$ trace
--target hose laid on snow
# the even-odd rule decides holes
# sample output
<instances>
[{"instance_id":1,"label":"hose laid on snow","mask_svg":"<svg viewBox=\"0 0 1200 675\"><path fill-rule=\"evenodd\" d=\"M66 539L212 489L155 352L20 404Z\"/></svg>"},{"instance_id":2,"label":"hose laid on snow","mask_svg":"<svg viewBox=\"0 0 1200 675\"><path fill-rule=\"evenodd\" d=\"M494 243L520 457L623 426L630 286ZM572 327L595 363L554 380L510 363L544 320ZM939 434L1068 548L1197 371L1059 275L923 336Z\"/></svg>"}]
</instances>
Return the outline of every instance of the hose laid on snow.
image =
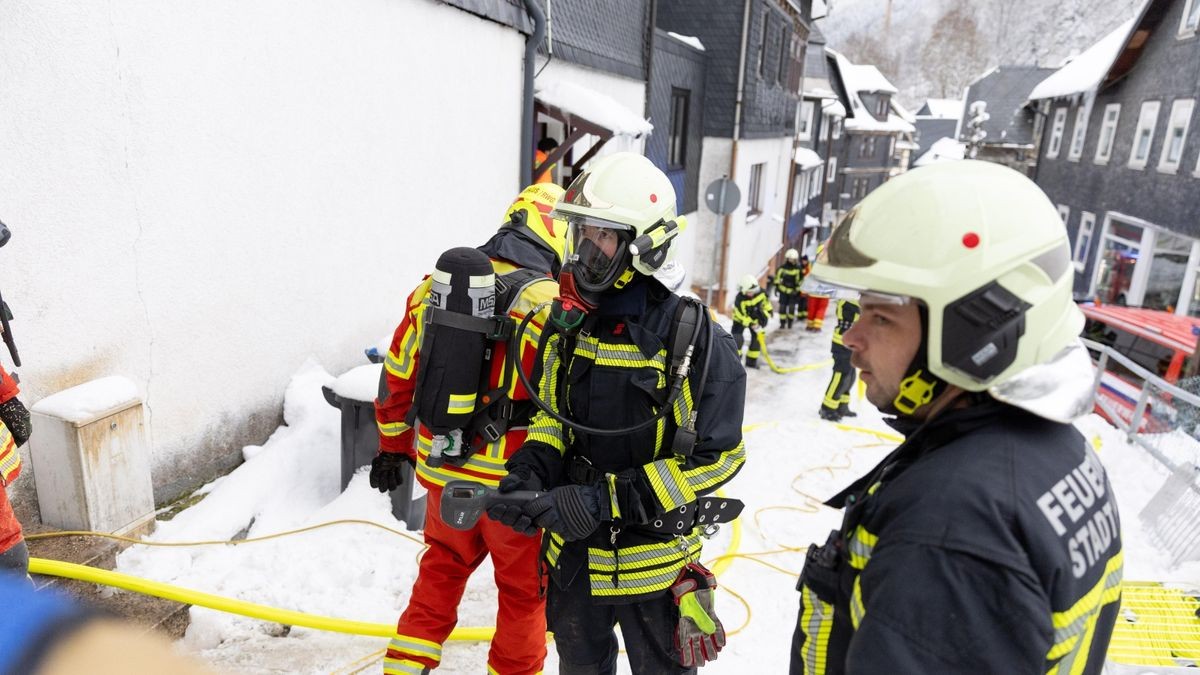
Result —
<instances>
[{"instance_id":1,"label":"hose laid on snow","mask_svg":"<svg viewBox=\"0 0 1200 675\"><path fill-rule=\"evenodd\" d=\"M763 332L758 332L757 336L762 356L772 371L777 373L784 374L817 369L826 367L832 364L832 358L824 360L819 362L784 368L776 365L772 359L766 345L765 337Z\"/></svg>"}]
</instances>

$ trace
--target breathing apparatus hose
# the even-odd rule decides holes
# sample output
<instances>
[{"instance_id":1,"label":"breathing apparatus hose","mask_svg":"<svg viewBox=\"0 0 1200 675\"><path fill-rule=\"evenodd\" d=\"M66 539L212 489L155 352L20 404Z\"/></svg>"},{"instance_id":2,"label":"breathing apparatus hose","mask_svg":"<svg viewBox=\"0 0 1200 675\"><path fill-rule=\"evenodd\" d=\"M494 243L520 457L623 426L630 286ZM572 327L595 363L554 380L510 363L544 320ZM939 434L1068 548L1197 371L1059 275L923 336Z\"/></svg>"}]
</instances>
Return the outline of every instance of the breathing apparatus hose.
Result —
<instances>
[{"instance_id":1,"label":"breathing apparatus hose","mask_svg":"<svg viewBox=\"0 0 1200 675\"><path fill-rule=\"evenodd\" d=\"M519 324L507 347L508 366L514 369L530 400L541 410L557 421L576 431L596 436L619 436L635 432L651 426L670 412L681 395L697 338L702 327L709 323L706 311L700 311L701 318L692 330L687 351L680 367L676 370L668 398L659 411L644 421L630 427L614 429L603 429L585 425L570 419L553 410L538 394L536 388L522 368L514 366L519 362L520 344L529 322L554 301L545 301L532 309ZM708 373L712 342L711 325L701 373L701 393ZM539 340L535 358L535 363L542 363L548 340Z\"/></svg>"}]
</instances>

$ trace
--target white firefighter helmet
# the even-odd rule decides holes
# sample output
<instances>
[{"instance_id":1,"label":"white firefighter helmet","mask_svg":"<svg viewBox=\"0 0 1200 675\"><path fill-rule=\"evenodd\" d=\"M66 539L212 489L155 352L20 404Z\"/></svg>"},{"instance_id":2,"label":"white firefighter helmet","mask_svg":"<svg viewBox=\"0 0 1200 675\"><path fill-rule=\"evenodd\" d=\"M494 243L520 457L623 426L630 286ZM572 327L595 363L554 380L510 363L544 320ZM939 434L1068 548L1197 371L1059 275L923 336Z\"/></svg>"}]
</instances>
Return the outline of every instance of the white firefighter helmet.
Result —
<instances>
[{"instance_id":1,"label":"white firefighter helmet","mask_svg":"<svg viewBox=\"0 0 1200 675\"><path fill-rule=\"evenodd\" d=\"M790 248L785 252L784 257L785 261L790 262L799 262L799 252L794 248Z\"/></svg>"},{"instance_id":2,"label":"white firefighter helmet","mask_svg":"<svg viewBox=\"0 0 1200 675\"><path fill-rule=\"evenodd\" d=\"M812 280L846 289L915 300L926 308L925 351L914 359L943 381L969 391L985 391L1036 365L1048 363L1076 341L1085 320L1071 297L1074 275L1067 233L1054 205L1031 180L1011 169L983 161L958 161L920 167L889 180L854 207L836 227L812 268Z\"/></svg>"},{"instance_id":3,"label":"white firefighter helmet","mask_svg":"<svg viewBox=\"0 0 1200 675\"><path fill-rule=\"evenodd\" d=\"M676 194L668 177L643 156L630 152L619 152L597 159L571 183L551 216L568 222L567 261L574 262L573 281L585 290L600 291L624 286L636 272L650 276L665 263L670 243L686 226L685 219L676 216Z\"/></svg>"},{"instance_id":4,"label":"white firefighter helmet","mask_svg":"<svg viewBox=\"0 0 1200 675\"><path fill-rule=\"evenodd\" d=\"M757 278L751 274L747 274L740 280L738 287L740 292L749 294L753 291L759 290L759 286Z\"/></svg>"}]
</instances>

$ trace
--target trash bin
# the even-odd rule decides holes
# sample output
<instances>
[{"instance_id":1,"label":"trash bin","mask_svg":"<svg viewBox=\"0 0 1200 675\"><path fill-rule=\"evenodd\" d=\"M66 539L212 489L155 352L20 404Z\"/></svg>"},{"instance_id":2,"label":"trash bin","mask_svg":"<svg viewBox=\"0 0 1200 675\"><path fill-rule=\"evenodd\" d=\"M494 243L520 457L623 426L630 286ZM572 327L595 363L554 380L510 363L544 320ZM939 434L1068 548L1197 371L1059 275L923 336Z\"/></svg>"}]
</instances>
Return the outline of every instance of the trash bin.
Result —
<instances>
[{"instance_id":1,"label":"trash bin","mask_svg":"<svg viewBox=\"0 0 1200 675\"><path fill-rule=\"evenodd\" d=\"M322 391L328 403L341 411L341 489L345 489L356 469L369 464L379 451L379 440L374 411L374 398L377 392L382 365L373 363L355 368L338 378L333 387L323 386ZM417 497L413 495L416 482L412 468L406 465L403 469L403 483L390 493L393 516L405 522L408 530L418 530L423 527L426 504L425 490L417 486Z\"/></svg>"}]
</instances>

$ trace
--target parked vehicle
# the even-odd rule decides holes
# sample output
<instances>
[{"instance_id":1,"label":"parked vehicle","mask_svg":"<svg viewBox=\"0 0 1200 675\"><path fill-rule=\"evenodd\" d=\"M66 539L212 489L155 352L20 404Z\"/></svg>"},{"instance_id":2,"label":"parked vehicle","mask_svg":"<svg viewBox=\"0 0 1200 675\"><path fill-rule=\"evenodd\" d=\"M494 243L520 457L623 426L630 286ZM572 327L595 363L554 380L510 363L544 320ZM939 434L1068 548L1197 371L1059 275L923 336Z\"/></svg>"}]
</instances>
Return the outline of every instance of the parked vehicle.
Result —
<instances>
[{"instance_id":1,"label":"parked vehicle","mask_svg":"<svg viewBox=\"0 0 1200 675\"><path fill-rule=\"evenodd\" d=\"M1087 319L1082 337L1108 346L1166 382L1188 390L1195 390L1200 379L1193 380L1200 371L1200 358L1196 354L1198 337L1200 333L1200 318L1158 310L1088 303L1079 303ZM1144 379L1116 360L1109 358L1097 393L1096 412L1113 422L1112 414L1118 415L1127 426L1132 419ZM1167 432L1178 425L1180 413L1171 406L1169 394L1152 398L1139 425L1139 432ZM1186 417L1190 418L1195 416L1189 405Z\"/></svg>"}]
</instances>

